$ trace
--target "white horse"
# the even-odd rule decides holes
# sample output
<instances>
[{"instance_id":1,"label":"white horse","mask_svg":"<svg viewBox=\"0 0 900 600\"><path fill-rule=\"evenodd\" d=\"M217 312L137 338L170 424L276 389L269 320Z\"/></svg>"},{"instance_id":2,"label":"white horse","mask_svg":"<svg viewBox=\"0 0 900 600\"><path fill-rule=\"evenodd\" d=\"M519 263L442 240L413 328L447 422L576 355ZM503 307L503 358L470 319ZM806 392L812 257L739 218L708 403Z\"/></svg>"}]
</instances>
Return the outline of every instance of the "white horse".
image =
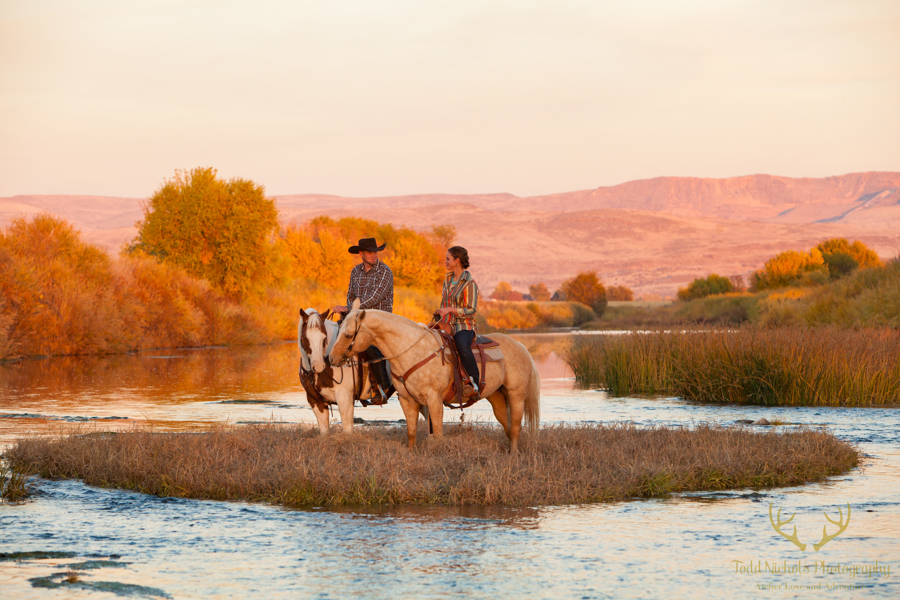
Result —
<instances>
[{"instance_id":1,"label":"white horse","mask_svg":"<svg viewBox=\"0 0 900 600\"><path fill-rule=\"evenodd\" d=\"M327 357L337 338L339 328L338 324L327 319L328 312L323 315L311 308L306 310L300 309L300 320L298 324L298 344L301 356L300 376L309 402L316 417L321 435L329 434L329 405L337 404L341 419L343 431L349 433L353 430L354 407L354 395L360 392L362 398L370 394L370 385L367 376L362 377L363 381L359 381L358 366L355 362L338 367L332 366Z\"/></svg>"},{"instance_id":2,"label":"white horse","mask_svg":"<svg viewBox=\"0 0 900 600\"><path fill-rule=\"evenodd\" d=\"M341 364L374 343L391 360L392 372L401 406L407 419L408 446L415 447L417 420L422 406L427 407L434 435L439 438L442 434L443 397L453 379L452 367L446 359L450 352L436 333L404 317L378 310L360 310L355 305L341 326L339 334L329 353L331 364ZM504 356L503 361L486 363L484 396L491 403L494 414L508 436L511 451L516 452L523 419L532 430L538 430L540 415L540 381L535 364L525 346L505 335L491 333L491 338L498 342Z\"/></svg>"}]
</instances>

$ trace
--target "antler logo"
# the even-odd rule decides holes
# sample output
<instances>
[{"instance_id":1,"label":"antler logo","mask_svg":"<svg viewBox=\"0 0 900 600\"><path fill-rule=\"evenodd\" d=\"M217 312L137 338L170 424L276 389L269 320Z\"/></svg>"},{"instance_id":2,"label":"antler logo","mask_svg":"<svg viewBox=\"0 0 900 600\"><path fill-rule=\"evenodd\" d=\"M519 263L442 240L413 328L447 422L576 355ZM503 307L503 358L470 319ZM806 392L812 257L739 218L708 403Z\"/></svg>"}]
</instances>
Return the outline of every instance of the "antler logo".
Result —
<instances>
[{"instance_id":1,"label":"antler logo","mask_svg":"<svg viewBox=\"0 0 900 600\"><path fill-rule=\"evenodd\" d=\"M773 520L772 509L772 503L770 503L769 512L769 517L772 528L783 537L791 542L802 551L806 550L807 544L800 542L795 524L792 534L788 535L781 529L792 521L796 513L786 520L782 522L780 517L781 511L781 506L778 510L777 515ZM824 545L835 538L846 530L850 521L851 509L848 501L848 514L846 523L844 523L842 510L839 506L839 520L835 521L830 518L827 513L823 513L825 517L830 523L838 526L839 530L832 535L828 535L827 530L827 525L823 526L823 532L822 539L817 543L812 545L817 553Z\"/></svg>"}]
</instances>

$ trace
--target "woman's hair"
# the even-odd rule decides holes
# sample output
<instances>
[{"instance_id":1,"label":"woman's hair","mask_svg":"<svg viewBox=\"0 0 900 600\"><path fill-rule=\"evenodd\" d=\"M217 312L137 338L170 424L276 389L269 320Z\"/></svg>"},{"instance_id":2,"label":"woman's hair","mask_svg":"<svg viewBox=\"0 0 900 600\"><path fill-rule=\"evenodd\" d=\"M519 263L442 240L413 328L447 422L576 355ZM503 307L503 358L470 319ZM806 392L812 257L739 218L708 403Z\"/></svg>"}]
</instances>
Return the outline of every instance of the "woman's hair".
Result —
<instances>
[{"instance_id":1,"label":"woman's hair","mask_svg":"<svg viewBox=\"0 0 900 600\"><path fill-rule=\"evenodd\" d=\"M455 258L459 259L461 265L464 269L468 269L469 265L469 259L467 250L463 247L459 246L450 247L447 252Z\"/></svg>"}]
</instances>

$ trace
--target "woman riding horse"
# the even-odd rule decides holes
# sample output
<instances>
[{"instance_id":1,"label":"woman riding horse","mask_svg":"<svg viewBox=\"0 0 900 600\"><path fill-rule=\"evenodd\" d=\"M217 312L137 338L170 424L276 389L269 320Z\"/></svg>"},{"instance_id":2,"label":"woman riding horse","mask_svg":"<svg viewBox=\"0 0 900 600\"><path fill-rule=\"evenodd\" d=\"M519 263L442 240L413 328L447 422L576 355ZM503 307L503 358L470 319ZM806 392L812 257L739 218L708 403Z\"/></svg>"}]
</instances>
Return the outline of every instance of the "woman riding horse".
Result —
<instances>
[{"instance_id":1,"label":"woman riding horse","mask_svg":"<svg viewBox=\"0 0 900 600\"><path fill-rule=\"evenodd\" d=\"M471 347L476 336L477 326L475 320L478 290L477 285L468 270L469 260L467 250L459 246L448 248L445 263L448 272L443 284L441 306L434 314L440 317L439 322L445 323L451 327L455 343L460 360L469 378L468 382L464 383L462 392L465 397L478 396L479 369Z\"/></svg>"}]
</instances>

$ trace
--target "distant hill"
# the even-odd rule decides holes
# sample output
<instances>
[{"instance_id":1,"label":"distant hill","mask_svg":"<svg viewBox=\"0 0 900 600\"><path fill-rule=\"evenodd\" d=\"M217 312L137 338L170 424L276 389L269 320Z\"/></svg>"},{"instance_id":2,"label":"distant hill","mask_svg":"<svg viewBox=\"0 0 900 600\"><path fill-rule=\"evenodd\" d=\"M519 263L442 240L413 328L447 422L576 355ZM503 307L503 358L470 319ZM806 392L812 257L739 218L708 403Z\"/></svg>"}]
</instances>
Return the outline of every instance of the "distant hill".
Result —
<instances>
[{"instance_id":1,"label":"distant hill","mask_svg":"<svg viewBox=\"0 0 900 600\"><path fill-rule=\"evenodd\" d=\"M669 296L695 277L714 272L725 275L750 273L775 253L788 249L806 249L828 236L862 240L886 258L900 253L900 173L870 172L815 179L799 179L762 175L717 179L662 177L587 190L523 198L508 194L430 194L388 197L352 198L321 194L275 196L283 222L302 221L318 214L366 216L375 220L424 229L444 223L456 225L459 243L467 247L473 259L472 270L481 285L489 291L502 279L521 289L542 280L552 289L581 269L596 269L607 283L629 285L639 295L654 294ZM45 210L66 218L82 230L86 238L114 250L135 236L134 223L142 217L140 199L91 196L31 196L0 197L0 225L19 213L29 215Z\"/></svg>"}]
</instances>

